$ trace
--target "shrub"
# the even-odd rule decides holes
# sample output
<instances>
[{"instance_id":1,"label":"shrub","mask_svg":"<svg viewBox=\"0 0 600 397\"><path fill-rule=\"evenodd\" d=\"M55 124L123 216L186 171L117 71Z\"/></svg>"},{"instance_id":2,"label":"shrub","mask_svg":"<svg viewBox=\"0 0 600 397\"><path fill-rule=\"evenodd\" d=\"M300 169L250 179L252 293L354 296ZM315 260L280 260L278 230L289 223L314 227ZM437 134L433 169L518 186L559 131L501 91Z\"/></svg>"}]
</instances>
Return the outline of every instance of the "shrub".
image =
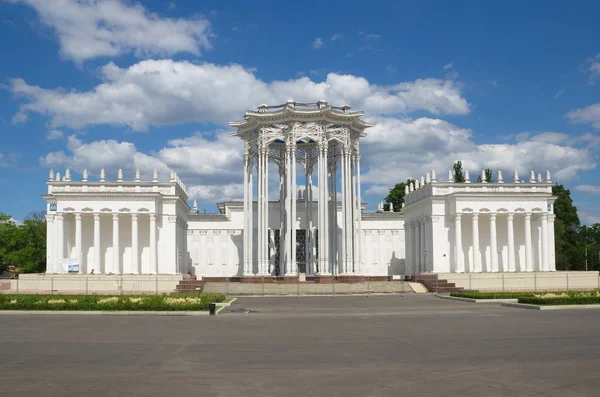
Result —
<instances>
[{"instance_id":1,"label":"shrub","mask_svg":"<svg viewBox=\"0 0 600 397\"><path fill-rule=\"evenodd\" d=\"M522 297L533 297L535 292L478 292L474 291L472 292L461 292L451 293L451 297L458 297L474 299L514 299Z\"/></svg>"},{"instance_id":2,"label":"shrub","mask_svg":"<svg viewBox=\"0 0 600 397\"><path fill-rule=\"evenodd\" d=\"M600 297L596 296L581 296L577 297L553 297L549 298L535 297L529 297L519 298L518 302L523 304L542 305L577 305L596 304L600 304Z\"/></svg>"},{"instance_id":3,"label":"shrub","mask_svg":"<svg viewBox=\"0 0 600 397\"><path fill-rule=\"evenodd\" d=\"M0 310L70 310L103 311L113 310L124 311L179 311L208 310L209 303L216 302L221 302L225 301L225 296L216 294L196 294L194 295L177 295L173 296L163 295L131 295L113 296L91 295L0 295Z\"/></svg>"}]
</instances>

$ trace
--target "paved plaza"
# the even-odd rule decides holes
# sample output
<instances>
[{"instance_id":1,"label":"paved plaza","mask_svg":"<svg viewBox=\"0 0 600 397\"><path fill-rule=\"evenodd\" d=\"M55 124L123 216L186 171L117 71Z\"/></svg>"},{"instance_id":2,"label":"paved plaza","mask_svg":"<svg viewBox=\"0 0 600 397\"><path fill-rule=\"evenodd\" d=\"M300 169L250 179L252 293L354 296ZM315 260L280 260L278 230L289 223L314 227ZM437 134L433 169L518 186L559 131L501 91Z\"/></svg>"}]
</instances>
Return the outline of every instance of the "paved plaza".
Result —
<instances>
[{"instance_id":1,"label":"paved plaza","mask_svg":"<svg viewBox=\"0 0 600 397\"><path fill-rule=\"evenodd\" d=\"M600 394L600 380L596 369L600 359L600 313L592 310L544 312L442 300L432 295L382 296L241 298L231 308L233 312L215 317L153 317L30 315L4 315L0 317L0 371L3 377L0 395L5 396L279 396L398 396L402 395L477 396L594 396Z\"/></svg>"}]
</instances>

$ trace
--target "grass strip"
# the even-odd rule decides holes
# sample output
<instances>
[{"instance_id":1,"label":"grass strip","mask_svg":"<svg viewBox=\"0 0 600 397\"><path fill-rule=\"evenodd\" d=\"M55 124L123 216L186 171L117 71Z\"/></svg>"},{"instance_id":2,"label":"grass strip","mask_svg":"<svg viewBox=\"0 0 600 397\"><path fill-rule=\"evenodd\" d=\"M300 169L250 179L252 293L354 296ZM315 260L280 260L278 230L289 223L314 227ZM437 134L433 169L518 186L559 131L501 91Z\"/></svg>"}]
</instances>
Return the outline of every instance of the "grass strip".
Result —
<instances>
[{"instance_id":1,"label":"grass strip","mask_svg":"<svg viewBox=\"0 0 600 397\"><path fill-rule=\"evenodd\" d=\"M549 298L529 297L519 298L518 301L519 303L536 305L585 305L600 304L600 297L594 296L595 297L589 296L585 297L555 297Z\"/></svg>"},{"instance_id":2,"label":"grass strip","mask_svg":"<svg viewBox=\"0 0 600 397\"><path fill-rule=\"evenodd\" d=\"M210 303L222 302L226 299L224 295L216 294L190 294L168 295L22 295L9 294L0 296L0 310L25 310L74 311L181 311L208 310Z\"/></svg>"}]
</instances>

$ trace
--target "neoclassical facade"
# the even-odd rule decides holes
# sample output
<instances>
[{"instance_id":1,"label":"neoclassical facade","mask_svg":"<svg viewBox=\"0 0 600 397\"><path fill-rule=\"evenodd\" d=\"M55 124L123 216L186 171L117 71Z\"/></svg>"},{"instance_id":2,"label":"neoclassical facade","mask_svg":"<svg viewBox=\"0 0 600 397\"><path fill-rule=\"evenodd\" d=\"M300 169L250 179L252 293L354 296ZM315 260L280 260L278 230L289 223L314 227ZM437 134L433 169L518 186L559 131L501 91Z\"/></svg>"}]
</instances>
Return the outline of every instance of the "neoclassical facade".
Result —
<instances>
[{"instance_id":1,"label":"neoclassical facade","mask_svg":"<svg viewBox=\"0 0 600 397\"><path fill-rule=\"evenodd\" d=\"M453 183L454 176L450 172L447 181L437 181L435 171L406 187L404 214L406 234L406 254L408 266L415 273L514 272L555 271L554 226L552 184L550 173L546 172L545 178L540 174L536 177L532 170L527 181L520 180L516 170L511 181L504 182L502 172L498 171L496 183L487 182L483 171L479 183L471 183L467 170L465 183Z\"/></svg>"},{"instance_id":2,"label":"neoclassical facade","mask_svg":"<svg viewBox=\"0 0 600 397\"><path fill-rule=\"evenodd\" d=\"M108 181L102 169L97 180L91 180L84 169L80 180L72 179L69 169L62 175L50 171L47 195L47 273L118 274L194 274L201 277L280 277L305 275L317 278L410 275L416 273L546 271L555 269L551 182L549 172L544 179L532 173L528 182L520 181L515 172L513 183L504 182L500 172L496 183L471 183L459 183L437 181L434 171L406 188L406 204L400 212L384 211L381 203L377 212L366 212L361 197L360 168L360 139L373 124L361 121L362 112L351 111L349 106L334 107L323 101L306 105L289 101L279 106L261 105L257 111L247 111L243 121L230 123L236 130L233 134L244 141L244 200L218 203L216 213L199 213L195 200L190 208L185 186L172 170L167 181L160 181L155 170L151 180L141 180L139 169L130 180L118 169L116 180ZM269 200L274 178L268 179L271 172L277 172L277 200Z\"/></svg>"}]
</instances>

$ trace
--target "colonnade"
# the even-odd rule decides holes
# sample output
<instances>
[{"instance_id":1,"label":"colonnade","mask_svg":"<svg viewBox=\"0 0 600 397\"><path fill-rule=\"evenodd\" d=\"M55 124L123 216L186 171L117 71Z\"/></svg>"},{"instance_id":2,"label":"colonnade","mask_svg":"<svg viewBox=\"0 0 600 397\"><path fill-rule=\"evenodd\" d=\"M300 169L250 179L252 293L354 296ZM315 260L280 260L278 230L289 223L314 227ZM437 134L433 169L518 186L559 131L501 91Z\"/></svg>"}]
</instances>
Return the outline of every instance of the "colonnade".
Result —
<instances>
[{"instance_id":1,"label":"colonnade","mask_svg":"<svg viewBox=\"0 0 600 397\"><path fill-rule=\"evenodd\" d=\"M258 276L274 274L274 269L270 270L269 238L270 232L268 214L268 169L270 157L273 150L277 151L277 162L279 166L280 244L278 248L280 253L279 274L291 276L299 272L296 248L297 230L301 227L298 216L297 163L304 162L305 194L303 199L306 218L304 222L305 236L306 273L327 276L333 274L358 274L362 271L360 243L361 220L360 155L349 147L345 147L336 141L324 141L320 144L297 145L292 142L284 145L259 147L254 154L247 145L244 157L244 237L243 275L254 276L255 263ZM313 171L317 175L317 220L313 219ZM253 220L254 204L257 212L256 245L256 264L253 254ZM253 198L253 165L256 160L257 177L257 199L255 205ZM341 218L338 220L338 169L340 177L341 207ZM300 145L305 156L296 157ZM338 224L341 229L342 240L338 241ZM307 154L316 152L316 160Z\"/></svg>"},{"instance_id":2,"label":"colonnade","mask_svg":"<svg viewBox=\"0 0 600 397\"><path fill-rule=\"evenodd\" d=\"M69 259L70 253L67 253L67 249L72 246L75 252L73 259L79 260L79 273L89 273L94 268L94 273L139 274L143 272L140 261L139 230L139 217L148 216L149 220L149 228L150 268L146 273L158 274L157 259L157 221L155 213L120 213L80 212L60 212L55 214L49 214L45 217L47 221L48 267L48 273L55 273L59 271L60 260ZM102 267L101 256L101 219L105 216L112 216L112 248L113 258L110 267L107 262ZM93 216L93 263L87 263L84 270L83 264L84 260L82 219L85 216ZM122 258L120 247L120 224L124 221L129 221L131 225L131 260L129 269L123 269ZM64 233L69 222L74 222L74 242L69 241L70 233Z\"/></svg>"},{"instance_id":3,"label":"colonnade","mask_svg":"<svg viewBox=\"0 0 600 397\"><path fill-rule=\"evenodd\" d=\"M539 213L523 212L493 212L473 213L455 213L451 218L450 249L451 253L450 270L457 273L468 272L481 272L550 271L553 251L554 215L546 212ZM407 261L416 274L435 270L433 251L434 234L432 222L433 217L428 216L412 220L406 223L407 253ZM518 248L515 239L516 232L515 227L515 217L522 218L522 233L524 252L523 258L517 263ZM533 244L532 222L537 222L536 227L541 225L538 239ZM507 256L501 268L499 264L502 253L502 247L499 251L500 242L506 245ZM498 222L505 222L507 232L502 236L498 237ZM471 241L463 241L464 234L464 226L470 226L471 230ZM489 231L489 244L482 245L480 236ZM485 266L482 265L482 257L489 245L490 254ZM534 250L540 253L534 260ZM465 261L465 253L468 249L470 252Z\"/></svg>"}]
</instances>

